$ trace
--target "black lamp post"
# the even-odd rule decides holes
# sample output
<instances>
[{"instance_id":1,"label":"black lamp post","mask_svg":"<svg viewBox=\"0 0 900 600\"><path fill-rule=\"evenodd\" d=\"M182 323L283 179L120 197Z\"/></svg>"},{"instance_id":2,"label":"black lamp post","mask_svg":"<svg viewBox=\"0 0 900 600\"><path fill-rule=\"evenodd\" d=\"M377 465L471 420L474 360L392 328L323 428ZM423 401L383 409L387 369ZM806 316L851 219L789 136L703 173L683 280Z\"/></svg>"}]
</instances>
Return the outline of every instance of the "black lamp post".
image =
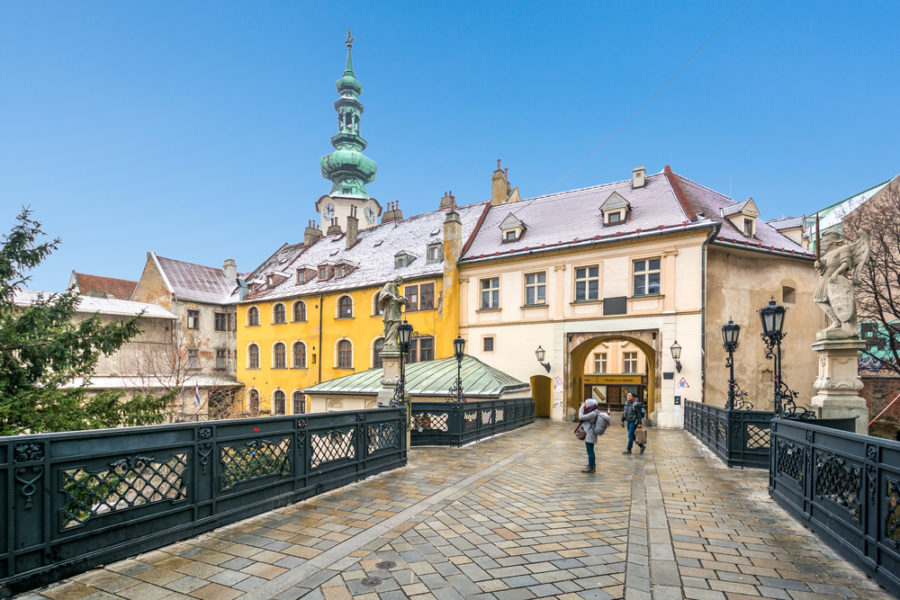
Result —
<instances>
[{"instance_id":1,"label":"black lamp post","mask_svg":"<svg viewBox=\"0 0 900 600\"><path fill-rule=\"evenodd\" d=\"M396 406L404 405L405 401L405 374L404 357L408 354L413 328L405 319L398 327L398 344L400 351L400 378L395 389L394 398L392 404Z\"/></svg>"},{"instance_id":2,"label":"black lamp post","mask_svg":"<svg viewBox=\"0 0 900 600\"><path fill-rule=\"evenodd\" d=\"M449 400L459 403L463 403L466 401L463 393L463 388L461 380L461 364L464 354L465 340L461 337L459 337L454 340L454 349L457 362L457 376L455 385L451 389L451 399Z\"/></svg>"},{"instance_id":3,"label":"black lamp post","mask_svg":"<svg viewBox=\"0 0 900 600\"><path fill-rule=\"evenodd\" d=\"M787 334L783 330L784 320L786 309L775 302L773 297L768 304L759 311L763 330L762 337L766 344L766 358L774 359L773 376L774 390L773 406L776 416L782 416L784 411L783 401L790 401L793 405L793 400L798 394L793 391L782 380L782 367L781 342Z\"/></svg>"},{"instance_id":4,"label":"black lamp post","mask_svg":"<svg viewBox=\"0 0 900 600\"><path fill-rule=\"evenodd\" d=\"M733 352L738 346L738 342L740 330L740 325L734 323L730 318L728 323L722 326L722 333L724 346L729 355L726 361L726 367L729 368L729 379L728 398L725 408L729 410L734 408L736 393L736 383L734 377L734 367Z\"/></svg>"},{"instance_id":5,"label":"black lamp post","mask_svg":"<svg viewBox=\"0 0 900 600\"><path fill-rule=\"evenodd\" d=\"M680 362L680 359L682 347L678 343L676 339L670 348L671 354L676 366L676 370L680 373L682 369L682 366Z\"/></svg>"},{"instance_id":6,"label":"black lamp post","mask_svg":"<svg viewBox=\"0 0 900 600\"><path fill-rule=\"evenodd\" d=\"M545 350L539 345L535 352L536 357L538 362L544 367L547 372L549 372L551 368L551 364L544 362L545 354Z\"/></svg>"}]
</instances>

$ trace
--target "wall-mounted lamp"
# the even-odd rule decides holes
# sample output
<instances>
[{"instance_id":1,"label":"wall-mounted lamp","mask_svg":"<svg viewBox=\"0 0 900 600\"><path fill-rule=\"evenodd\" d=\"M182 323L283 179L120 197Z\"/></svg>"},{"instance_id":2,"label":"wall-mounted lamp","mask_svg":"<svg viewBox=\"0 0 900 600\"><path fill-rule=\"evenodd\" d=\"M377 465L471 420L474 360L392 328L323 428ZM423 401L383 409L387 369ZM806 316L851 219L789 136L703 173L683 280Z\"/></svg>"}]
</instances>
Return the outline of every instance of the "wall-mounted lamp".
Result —
<instances>
[{"instance_id":1,"label":"wall-mounted lamp","mask_svg":"<svg viewBox=\"0 0 900 600\"><path fill-rule=\"evenodd\" d=\"M551 368L550 363L544 362L545 354L545 350L539 345L535 352L536 357L539 363L544 367L547 372L549 372Z\"/></svg>"},{"instance_id":2,"label":"wall-mounted lamp","mask_svg":"<svg viewBox=\"0 0 900 600\"><path fill-rule=\"evenodd\" d=\"M682 348L676 340L670 348L671 354L675 362L677 372L681 372L682 368L680 361L681 352Z\"/></svg>"}]
</instances>

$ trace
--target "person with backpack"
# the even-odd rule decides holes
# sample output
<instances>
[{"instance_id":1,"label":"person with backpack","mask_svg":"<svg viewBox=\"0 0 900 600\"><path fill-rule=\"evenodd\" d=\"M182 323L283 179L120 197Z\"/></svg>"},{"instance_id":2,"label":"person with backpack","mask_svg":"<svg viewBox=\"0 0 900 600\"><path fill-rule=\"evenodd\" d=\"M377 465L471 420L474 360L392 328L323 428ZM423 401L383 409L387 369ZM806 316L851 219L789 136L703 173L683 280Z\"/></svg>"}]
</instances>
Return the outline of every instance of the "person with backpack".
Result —
<instances>
[{"instance_id":1,"label":"person with backpack","mask_svg":"<svg viewBox=\"0 0 900 600\"><path fill-rule=\"evenodd\" d=\"M629 392L626 397L626 401L621 420L621 424L624 428L627 422L628 441L627 448L621 453L626 454L631 454L633 445L635 442L635 432L641 427L641 423L645 415L644 405L640 402L636 400L633 394ZM640 454L644 454L646 447L646 443L639 443L640 450Z\"/></svg>"},{"instance_id":2,"label":"person with backpack","mask_svg":"<svg viewBox=\"0 0 900 600\"><path fill-rule=\"evenodd\" d=\"M588 460L588 465L580 472L587 473L594 473L596 468L594 446L599 436L603 435L610 421L610 417L608 413L604 413L599 410L599 406L596 400L589 398L580 406L578 416L579 423L575 430L576 436L580 439L584 439Z\"/></svg>"}]
</instances>

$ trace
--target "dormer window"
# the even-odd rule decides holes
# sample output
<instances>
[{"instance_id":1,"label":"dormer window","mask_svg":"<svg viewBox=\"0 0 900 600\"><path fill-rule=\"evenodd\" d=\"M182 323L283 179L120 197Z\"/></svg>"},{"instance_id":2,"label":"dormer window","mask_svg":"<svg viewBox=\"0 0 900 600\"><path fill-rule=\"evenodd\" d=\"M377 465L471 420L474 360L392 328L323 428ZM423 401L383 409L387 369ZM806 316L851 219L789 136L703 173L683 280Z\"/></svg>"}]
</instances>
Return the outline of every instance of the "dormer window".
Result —
<instances>
[{"instance_id":1,"label":"dormer window","mask_svg":"<svg viewBox=\"0 0 900 600\"><path fill-rule=\"evenodd\" d=\"M502 232L502 243L509 243L519 241L527 228L524 223L518 218L514 214L510 213L501 223L499 226Z\"/></svg>"},{"instance_id":2,"label":"dormer window","mask_svg":"<svg viewBox=\"0 0 900 600\"><path fill-rule=\"evenodd\" d=\"M748 237L752 237L753 233L753 220L748 218L743 218L743 231L744 235Z\"/></svg>"},{"instance_id":3,"label":"dormer window","mask_svg":"<svg viewBox=\"0 0 900 600\"><path fill-rule=\"evenodd\" d=\"M410 265L414 261L416 257L409 253L404 250L402 250L395 255L395 269L402 268Z\"/></svg>"},{"instance_id":4,"label":"dormer window","mask_svg":"<svg viewBox=\"0 0 900 600\"><path fill-rule=\"evenodd\" d=\"M603 222L604 226L621 224L626 221L630 206L629 202L617 192L613 192L604 202L600 207L603 217Z\"/></svg>"},{"instance_id":5,"label":"dormer window","mask_svg":"<svg viewBox=\"0 0 900 600\"><path fill-rule=\"evenodd\" d=\"M318 267L318 278L321 282L329 279L329 267L326 265L322 265Z\"/></svg>"},{"instance_id":6,"label":"dormer window","mask_svg":"<svg viewBox=\"0 0 900 600\"><path fill-rule=\"evenodd\" d=\"M340 278L344 277L347 273L347 268L343 265L337 265L335 268L335 275L334 273L335 278Z\"/></svg>"},{"instance_id":7,"label":"dormer window","mask_svg":"<svg viewBox=\"0 0 900 600\"><path fill-rule=\"evenodd\" d=\"M750 198L745 201L731 205L720 210L723 217L727 218L730 223L747 238L751 238L755 237L756 221L759 216L759 212L752 198Z\"/></svg>"},{"instance_id":8,"label":"dormer window","mask_svg":"<svg viewBox=\"0 0 900 600\"><path fill-rule=\"evenodd\" d=\"M427 248L427 263L434 263L441 262L443 257L443 242L434 242L436 243L429 244Z\"/></svg>"}]
</instances>

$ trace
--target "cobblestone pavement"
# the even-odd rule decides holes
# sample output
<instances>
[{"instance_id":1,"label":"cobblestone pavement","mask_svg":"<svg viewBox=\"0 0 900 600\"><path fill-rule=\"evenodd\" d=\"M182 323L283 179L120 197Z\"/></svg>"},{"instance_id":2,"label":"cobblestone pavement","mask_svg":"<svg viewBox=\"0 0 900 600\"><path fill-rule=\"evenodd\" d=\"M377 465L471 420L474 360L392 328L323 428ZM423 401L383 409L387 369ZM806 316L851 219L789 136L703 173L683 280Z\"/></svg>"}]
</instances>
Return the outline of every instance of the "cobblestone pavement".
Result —
<instances>
[{"instance_id":1,"label":"cobblestone pavement","mask_svg":"<svg viewBox=\"0 0 900 600\"><path fill-rule=\"evenodd\" d=\"M683 598L702 600L760 598L793 600L847 598L890 598L886 592L822 544L768 498L766 472L726 468L684 431L651 431L647 454L621 455L626 433L615 426L597 443L598 471L592 475L578 472L585 462L584 446L572 434L572 424L540 420L533 425L460 449L436 448L413 449L408 467L154 551L18 596L19 600L55 600L154 599L337 600L354 597L367 600L489 598L514 600L532 598L591 599L624 598L628 600Z\"/></svg>"}]
</instances>

